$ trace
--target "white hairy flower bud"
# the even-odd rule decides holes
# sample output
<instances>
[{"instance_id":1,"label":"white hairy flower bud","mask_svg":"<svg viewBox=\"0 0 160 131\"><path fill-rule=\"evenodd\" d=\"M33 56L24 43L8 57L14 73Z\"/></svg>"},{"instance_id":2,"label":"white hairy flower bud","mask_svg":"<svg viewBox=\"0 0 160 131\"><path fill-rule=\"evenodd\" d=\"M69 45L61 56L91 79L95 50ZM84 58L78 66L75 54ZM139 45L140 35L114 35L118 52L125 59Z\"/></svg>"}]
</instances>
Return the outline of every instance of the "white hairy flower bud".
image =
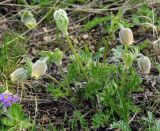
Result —
<instances>
[{"instance_id":1,"label":"white hairy flower bud","mask_svg":"<svg viewBox=\"0 0 160 131\"><path fill-rule=\"evenodd\" d=\"M128 46L133 44L134 40L133 39L133 34L131 30L132 29L126 28L121 28L120 32L119 33L119 38L121 43Z\"/></svg>"},{"instance_id":2,"label":"white hairy flower bud","mask_svg":"<svg viewBox=\"0 0 160 131\"><path fill-rule=\"evenodd\" d=\"M11 74L10 75L11 81L14 82L22 82L27 79L27 70L26 70L23 68L19 68L17 69Z\"/></svg>"},{"instance_id":3,"label":"white hairy flower bud","mask_svg":"<svg viewBox=\"0 0 160 131\"><path fill-rule=\"evenodd\" d=\"M69 21L66 11L62 9L59 9L55 11L53 15L56 22L56 24L59 30L63 32L65 35L68 34L68 30L67 32L68 29Z\"/></svg>"},{"instance_id":4,"label":"white hairy flower bud","mask_svg":"<svg viewBox=\"0 0 160 131\"><path fill-rule=\"evenodd\" d=\"M143 74L149 74L150 73L151 63L149 58L145 56L140 56L142 57L138 59L138 65Z\"/></svg>"},{"instance_id":5,"label":"white hairy flower bud","mask_svg":"<svg viewBox=\"0 0 160 131\"><path fill-rule=\"evenodd\" d=\"M21 22L25 24L24 25L29 29L33 29L32 28L36 27L37 23L37 22L33 15L30 11L24 11L21 17Z\"/></svg>"},{"instance_id":6,"label":"white hairy flower bud","mask_svg":"<svg viewBox=\"0 0 160 131\"><path fill-rule=\"evenodd\" d=\"M37 79L46 73L47 70L47 66L46 61L49 59L47 58L43 60L39 60L33 64L32 71L32 72L31 76L36 78Z\"/></svg>"}]
</instances>

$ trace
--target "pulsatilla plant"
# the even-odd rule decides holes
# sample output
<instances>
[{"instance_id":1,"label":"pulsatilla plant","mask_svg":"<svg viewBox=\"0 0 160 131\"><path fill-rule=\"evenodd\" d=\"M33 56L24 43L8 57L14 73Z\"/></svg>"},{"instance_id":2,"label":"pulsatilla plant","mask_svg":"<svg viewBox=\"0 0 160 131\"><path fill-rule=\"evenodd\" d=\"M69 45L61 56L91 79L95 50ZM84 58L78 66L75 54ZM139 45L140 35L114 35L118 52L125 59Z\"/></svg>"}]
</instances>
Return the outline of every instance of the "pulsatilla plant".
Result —
<instances>
[{"instance_id":1,"label":"pulsatilla plant","mask_svg":"<svg viewBox=\"0 0 160 131\"><path fill-rule=\"evenodd\" d=\"M65 36L71 50L75 57L77 62L81 69L81 70L86 78L87 78L87 74L85 73L84 68L76 51L73 46L69 37L68 30L69 23L69 19L65 10L61 9L59 9L55 11L53 15L54 17L54 19L56 23L59 30L63 33L64 33Z\"/></svg>"},{"instance_id":2,"label":"pulsatilla plant","mask_svg":"<svg viewBox=\"0 0 160 131\"><path fill-rule=\"evenodd\" d=\"M21 67L21 68L16 69L12 74L10 74L11 81L14 82L22 82L26 80L27 78L27 70L25 70L25 69Z\"/></svg>"},{"instance_id":3,"label":"pulsatilla plant","mask_svg":"<svg viewBox=\"0 0 160 131\"><path fill-rule=\"evenodd\" d=\"M31 76L36 78L37 80L39 78L46 73L47 69L47 64L46 63L48 59L48 58L43 59L45 60L39 60L34 63L32 67L32 72Z\"/></svg>"},{"instance_id":4,"label":"pulsatilla plant","mask_svg":"<svg viewBox=\"0 0 160 131\"><path fill-rule=\"evenodd\" d=\"M130 125L132 115L140 110L134 104L132 100L132 93L140 90L140 85L142 81L137 72L134 66L134 62L139 54L138 48L132 47L133 43L133 34L131 29L122 27L119 32L119 38L122 45L113 50L113 56L114 60L111 58L106 59L106 52L104 52L104 64L100 61L102 54L95 58L96 54L92 53L86 46L84 50L77 52L72 43L69 37L68 26L69 28L69 19L65 10L59 9L54 12L53 16L58 29L62 32L65 37L70 48L73 54L70 55L70 61L67 66L67 72L64 72L63 67L62 60L65 55L60 49L56 48L53 52L49 51L42 51L40 55L44 58L38 60L34 63L30 62L29 67L25 68L19 68L14 71L10 76L12 82L19 82L23 83L28 77L35 77L38 81L44 74L54 81L48 85L47 88L54 98L58 99L64 97L69 97L72 102L76 108L82 108L88 104L90 108L94 108L94 114L92 118L91 117L93 127L97 128L105 126L105 124L109 124L112 122L111 127L114 128L119 128L123 130L129 131L131 130ZM86 125L85 117L78 111L74 113L74 117L70 121L71 129L74 129L78 127L78 120L84 129ZM142 56L138 60L138 65L140 69L143 74L148 74L150 71L151 63L148 57L140 55ZM13 104L14 105L18 100L16 96L12 94L0 94L0 101L3 105L7 107ZM36 26L36 21L33 16L30 12L24 12L22 18L22 22L30 29ZM59 80L50 75L46 74L48 66L52 61L58 68L62 79ZM107 39L109 42L113 35L111 31ZM21 107L17 106L14 107L21 112ZM113 118L115 122L111 121ZM15 123L19 123L16 120Z\"/></svg>"},{"instance_id":5,"label":"pulsatilla plant","mask_svg":"<svg viewBox=\"0 0 160 131\"><path fill-rule=\"evenodd\" d=\"M25 10L21 16L21 21L28 29L32 29L37 26L37 22L32 13L30 12L32 11Z\"/></svg>"},{"instance_id":6,"label":"pulsatilla plant","mask_svg":"<svg viewBox=\"0 0 160 131\"><path fill-rule=\"evenodd\" d=\"M105 122L108 123L111 116L118 116L117 120L122 120L127 125L128 129L129 127L130 116L135 112L139 109L135 106L130 98L132 92L140 90L139 87L141 80L133 66L133 61L137 58L138 54L138 49L131 50L129 46L133 44L133 34L130 28L122 28L119 33L120 41L124 45L124 49L120 50L119 54L121 54L119 58L120 59L118 63L111 63L113 64L107 63L103 64L99 61L94 59L94 55L86 47L84 51L76 52L69 38L69 34L67 30L69 25L69 21L67 15L65 11L60 9L60 10L55 11L54 16L58 29L64 34L68 43L73 54L70 58L71 63L68 66L68 71L66 75L65 73L62 83L64 84L49 86L49 91L54 94L56 98L60 97L71 96L73 101L79 103L77 106L79 107L84 106L83 101L90 101L92 108L97 108L104 111L104 112L96 114L96 117L109 118ZM69 93L63 93L64 88ZM98 126L104 125L104 124L104 120L103 123L99 123ZM63 85L63 89L58 87ZM54 91L58 92L58 95L55 94ZM98 114L102 114L99 117ZM94 118L94 123L96 123L95 120ZM82 103L79 102L80 99ZM105 112L110 112L109 114Z\"/></svg>"},{"instance_id":7,"label":"pulsatilla plant","mask_svg":"<svg viewBox=\"0 0 160 131\"><path fill-rule=\"evenodd\" d=\"M54 15L54 18L56 22L58 29L64 33L66 36L68 33L68 29L69 21L66 11L62 9L59 9L55 11L53 17Z\"/></svg>"},{"instance_id":8,"label":"pulsatilla plant","mask_svg":"<svg viewBox=\"0 0 160 131\"><path fill-rule=\"evenodd\" d=\"M143 74L149 74L150 72L151 64L150 60L147 56L143 56L142 54L141 58L138 59L138 65Z\"/></svg>"},{"instance_id":9,"label":"pulsatilla plant","mask_svg":"<svg viewBox=\"0 0 160 131\"><path fill-rule=\"evenodd\" d=\"M122 25L120 32L119 33L120 42L123 44L128 46L133 44L134 40L133 39L133 34L131 30L132 29L126 28L125 29Z\"/></svg>"}]
</instances>

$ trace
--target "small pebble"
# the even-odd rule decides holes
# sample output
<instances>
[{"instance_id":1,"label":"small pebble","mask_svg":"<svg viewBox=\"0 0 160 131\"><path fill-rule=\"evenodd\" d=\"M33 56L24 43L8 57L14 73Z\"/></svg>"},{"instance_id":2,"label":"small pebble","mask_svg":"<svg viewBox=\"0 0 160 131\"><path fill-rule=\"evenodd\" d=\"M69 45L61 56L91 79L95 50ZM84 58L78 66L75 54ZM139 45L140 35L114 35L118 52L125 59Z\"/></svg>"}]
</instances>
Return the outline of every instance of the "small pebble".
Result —
<instances>
[{"instance_id":1,"label":"small pebble","mask_svg":"<svg viewBox=\"0 0 160 131\"><path fill-rule=\"evenodd\" d=\"M88 34L86 34L81 37L85 40L89 37Z\"/></svg>"}]
</instances>

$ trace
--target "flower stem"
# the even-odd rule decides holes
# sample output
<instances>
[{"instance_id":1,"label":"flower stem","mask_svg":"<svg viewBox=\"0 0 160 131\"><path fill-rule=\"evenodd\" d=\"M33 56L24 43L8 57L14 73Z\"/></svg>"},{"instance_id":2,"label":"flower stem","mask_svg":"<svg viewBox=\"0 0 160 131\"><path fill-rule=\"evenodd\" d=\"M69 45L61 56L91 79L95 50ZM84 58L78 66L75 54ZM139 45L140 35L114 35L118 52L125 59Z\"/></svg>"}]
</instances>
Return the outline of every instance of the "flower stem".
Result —
<instances>
[{"instance_id":1,"label":"flower stem","mask_svg":"<svg viewBox=\"0 0 160 131\"><path fill-rule=\"evenodd\" d=\"M58 84L63 84L61 82L56 79L52 76L48 74L45 74L45 76L46 76L52 80L54 82Z\"/></svg>"},{"instance_id":2,"label":"flower stem","mask_svg":"<svg viewBox=\"0 0 160 131\"><path fill-rule=\"evenodd\" d=\"M8 83L6 79L6 92L9 92Z\"/></svg>"},{"instance_id":3,"label":"flower stem","mask_svg":"<svg viewBox=\"0 0 160 131\"><path fill-rule=\"evenodd\" d=\"M77 54L72 44L70 38L69 40L69 35L66 35L66 39L68 43L70 48L74 55L77 61L77 62L79 65L83 73L87 79L88 79L87 75L81 62L78 55Z\"/></svg>"},{"instance_id":4,"label":"flower stem","mask_svg":"<svg viewBox=\"0 0 160 131\"><path fill-rule=\"evenodd\" d=\"M65 85L52 76L48 74L45 74L46 76L54 82L60 85L61 85L61 88L62 86L65 90Z\"/></svg>"},{"instance_id":5,"label":"flower stem","mask_svg":"<svg viewBox=\"0 0 160 131\"><path fill-rule=\"evenodd\" d=\"M24 88L24 82L22 82L21 85L22 89L21 90L20 102L22 99Z\"/></svg>"}]
</instances>

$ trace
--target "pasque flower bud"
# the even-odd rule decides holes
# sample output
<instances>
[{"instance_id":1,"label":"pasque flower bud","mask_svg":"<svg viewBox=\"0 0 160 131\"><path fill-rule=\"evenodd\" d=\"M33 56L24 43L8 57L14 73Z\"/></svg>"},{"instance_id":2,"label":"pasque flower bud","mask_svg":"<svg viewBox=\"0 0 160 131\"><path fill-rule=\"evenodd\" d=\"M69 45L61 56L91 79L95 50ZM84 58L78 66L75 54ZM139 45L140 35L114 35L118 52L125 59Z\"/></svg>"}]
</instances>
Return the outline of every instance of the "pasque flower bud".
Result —
<instances>
[{"instance_id":1,"label":"pasque flower bud","mask_svg":"<svg viewBox=\"0 0 160 131\"><path fill-rule=\"evenodd\" d=\"M10 75L11 81L14 82L22 82L27 79L27 70L26 70L23 68L19 68L17 69L11 74Z\"/></svg>"},{"instance_id":2,"label":"pasque flower bud","mask_svg":"<svg viewBox=\"0 0 160 131\"><path fill-rule=\"evenodd\" d=\"M156 53L160 54L160 39L158 39L158 40L153 42L153 47L156 52Z\"/></svg>"},{"instance_id":3,"label":"pasque flower bud","mask_svg":"<svg viewBox=\"0 0 160 131\"><path fill-rule=\"evenodd\" d=\"M151 63L149 58L145 56L140 56L142 57L138 59L138 65L143 74L149 74L150 73Z\"/></svg>"},{"instance_id":4,"label":"pasque flower bud","mask_svg":"<svg viewBox=\"0 0 160 131\"><path fill-rule=\"evenodd\" d=\"M119 38L121 43L128 46L133 44L134 40L133 39L133 34L131 30L132 29L126 28L121 28L120 32L119 33Z\"/></svg>"},{"instance_id":5,"label":"pasque flower bud","mask_svg":"<svg viewBox=\"0 0 160 131\"><path fill-rule=\"evenodd\" d=\"M65 35L69 32L67 31L68 29L69 21L66 11L62 9L59 9L55 11L53 15L56 22L56 24L60 31L62 31Z\"/></svg>"},{"instance_id":6,"label":"pasque flower bud","mask_svg":"<svg viewBox=\"0 0 160 131\"><path fill-rule=\"evenodd\" d=\"M32 72L31 76L36 78L37 79L46 73L47 70L47 66L46 61L49 59L47 58L43 60L39 60L33 64L32 71Z\"/></svg>"},{"instance_id":7,"label":"pasque flower bud","mask_svg":"<svg viewBox=\"0 0 160 131\"><path fill-rule=\"evenodd\" d=\"M24 23L25 26L29 29L30 29L34 28L37 24L37 22L33 15L30 11L24 11L21 17L21 22Z\"/></svg>"}]
</instances>

